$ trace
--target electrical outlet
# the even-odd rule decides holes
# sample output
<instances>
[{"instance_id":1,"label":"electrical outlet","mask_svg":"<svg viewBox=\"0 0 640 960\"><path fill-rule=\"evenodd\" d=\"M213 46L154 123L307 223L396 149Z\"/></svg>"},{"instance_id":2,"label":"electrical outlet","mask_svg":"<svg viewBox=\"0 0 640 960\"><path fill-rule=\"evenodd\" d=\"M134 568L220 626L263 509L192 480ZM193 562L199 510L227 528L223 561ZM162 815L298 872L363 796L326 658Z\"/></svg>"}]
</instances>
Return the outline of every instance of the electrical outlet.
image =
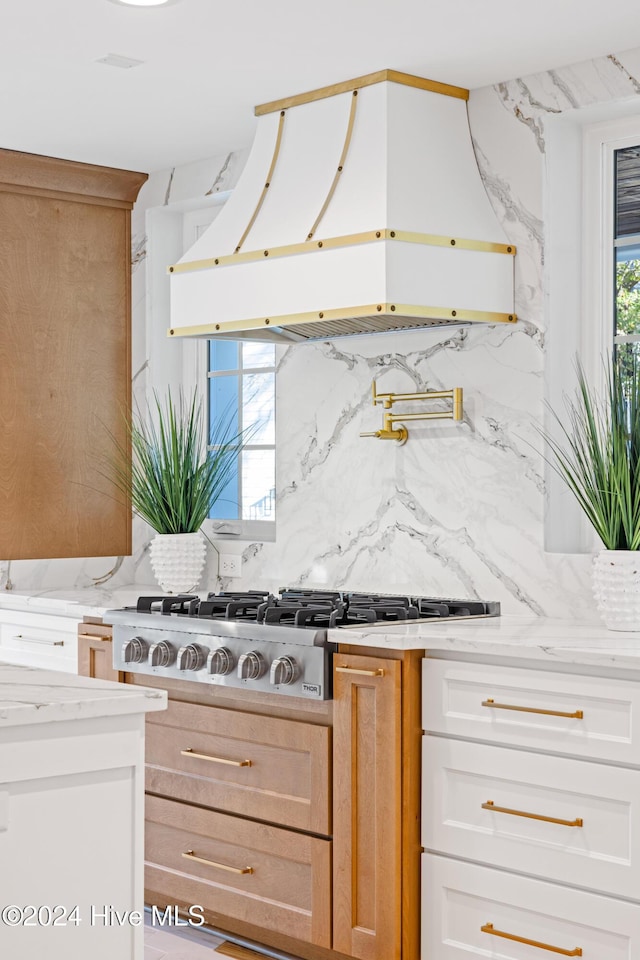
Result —
<instances>
[{"instance_id":1,"label":"electrical outlet","mask_svg":"<svg viewBox=\"0 0 640 960\"><path fill-rule=\"evenodd\" d=\"M219 575L222 577L236 578L242 576L242 556L235 554L221 554L219 560Z\"/></svg>"}]
</instances>

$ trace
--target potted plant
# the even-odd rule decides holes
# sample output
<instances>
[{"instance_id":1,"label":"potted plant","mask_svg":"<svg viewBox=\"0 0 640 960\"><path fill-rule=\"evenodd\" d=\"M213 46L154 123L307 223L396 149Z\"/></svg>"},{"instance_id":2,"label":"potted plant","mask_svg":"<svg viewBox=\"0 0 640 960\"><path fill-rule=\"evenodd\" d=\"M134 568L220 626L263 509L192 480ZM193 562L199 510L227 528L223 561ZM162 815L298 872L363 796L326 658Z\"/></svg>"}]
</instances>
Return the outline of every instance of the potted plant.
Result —
<instances>
[{"instance_id":1,"label":"potted plant","mask_svg":"<svg viewBox=\"0 0 640 960\"><path fill-rule=\"evenodd\" d=\"M220 498L235 468L238 454L247 442L247 431L238 432L230 415L212 426L207 448L201 406L195 393L189 400L181 393L176 403L169 390L164 403L154 393L154 404L145 417L138 411L129 418L127 426L131 449L131 460L123 447L117 446L114 482L119 491L128 498L135 513L149 524L157 533L150 546L150 558L153 571L163 590L172 593L188 592L198 585L206 560L206 545L200 530L213 504Z\"/></svg>"},{"instance_id":2,"label":"potted plant","mask_svg":"<svg viewBox=\"0 0 640 960\"><path fill-rule=\"evenodd\" d=\"M640 471L640 377L637 363L617 359L609 368L605 395L601 398L589 387L582 367L577 365L578 385L575 399L568 401L566 423L552 411L556 423L560 429L560 440L544 434L551 452L550 461L574 495L604 546L594 559L593 584L598 609L607 627L613 630L640 630Z\"/></svg>"}]
</instances>

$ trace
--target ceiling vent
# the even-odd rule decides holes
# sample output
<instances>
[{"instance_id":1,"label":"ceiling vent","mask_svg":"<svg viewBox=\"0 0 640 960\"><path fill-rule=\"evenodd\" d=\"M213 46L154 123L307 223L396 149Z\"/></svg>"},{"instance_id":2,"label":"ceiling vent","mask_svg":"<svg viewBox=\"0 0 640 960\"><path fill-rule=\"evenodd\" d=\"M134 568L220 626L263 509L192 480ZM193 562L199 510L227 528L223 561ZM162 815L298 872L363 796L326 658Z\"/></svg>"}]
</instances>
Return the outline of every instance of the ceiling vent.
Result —
<instances>
[{"instance_id":1,"label":"ceiling vent","mask_svg":"<svg viewBox=\"0 0 640 960\"><path fill-rule=\"evenodd\" d=\"M143 64L144 61L116 54L110 53L106 56L98 59L95 62L124 69L132 68Z\"/></svg>"}]
</instances>

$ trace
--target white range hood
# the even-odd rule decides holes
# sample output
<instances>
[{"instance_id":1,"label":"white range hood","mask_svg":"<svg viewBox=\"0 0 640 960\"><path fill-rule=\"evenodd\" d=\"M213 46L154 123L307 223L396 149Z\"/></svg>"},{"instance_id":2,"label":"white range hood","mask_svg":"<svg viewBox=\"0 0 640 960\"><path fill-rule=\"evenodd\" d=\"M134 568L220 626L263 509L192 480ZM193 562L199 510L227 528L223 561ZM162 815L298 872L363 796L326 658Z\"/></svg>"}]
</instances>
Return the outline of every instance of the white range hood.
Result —
<instances>
[{"instance_id":1,"label":"white range hood","mask_svg":"<svg viewBox=\"0 0 640 960\"><path fill-rule=\"evenodd\" d=\"M466 90L387 70L365 77L256 108L259 119L253 148L237 187L214 222L171 271L171 336L293 341L465 322L513 322L514 251L496 218L479 175L468 126Z\"/></svg>"}]
</instances>

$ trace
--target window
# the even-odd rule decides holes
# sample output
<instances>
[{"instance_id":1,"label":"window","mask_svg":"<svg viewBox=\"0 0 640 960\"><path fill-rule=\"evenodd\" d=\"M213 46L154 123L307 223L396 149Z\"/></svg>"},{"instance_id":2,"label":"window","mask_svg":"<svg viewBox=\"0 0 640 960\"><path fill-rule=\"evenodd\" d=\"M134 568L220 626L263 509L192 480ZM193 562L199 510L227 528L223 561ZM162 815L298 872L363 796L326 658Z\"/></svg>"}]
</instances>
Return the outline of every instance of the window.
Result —
<instances>
[{"instance_id":1,"label":"window","mask_svg":"<svg viewBox=\"0 0 640 960\"><path fill-rule=\"evenodd\" d=\"M182 388L188 395L195 389L198 393L209 424L217 417L231 413L232 425L237 433L249 427L250 442L240 455L236 470L205 525L206 535L217 538L237 538L268 541L275 539L275 365L277 351L274 344L195 340L172 341L165 335L171 321L166 265L177 261L218 215L230 194L214 194L203 204L202 198L151 208L146 215L149 249L147 268L151 327L148 342L148 390L163 393L169 388L176 392Z\"/></svg>"},{"instance_id":2,"label":"window","mask_svg":"<svg viewBox=\"0 0 640 960\"><path fill-rule=\"evenodd\" d=\"M636 162L631 151L640 155L640 114L636 102L623 101L592 105L545 118L544 209L544 262L545 330L544 374L545 401L562 416L566 399L577 387L573 368L578 355L590 383L600 392L606 389L606 359L614 349L632 356L640 339L640 322L635 320L631 306L637 295L628 264L640 259L640 230L629 217L627 204L634 189L632 169ZM562 478L545 462L545 551L564 553L590 553L596 546L593 534ZM545 429L555 428L549 413L543 412ZM616 195L615 187L620 159L620 188Z\"/></svg>"},{"instance_id":3,"label":"window","mask_svg":"<svg viewBox=\"0 0 640 960\"><path fill-rule=\"evenodd\" d=\"M249 440L239 455L236 468L220 497L213 506L210 515L215 536L239 536L259 540L275 539L275 344L267 343L212 340L207 342L198 341L183 345L185 357L185 382L189 384L194 376L206 404L209 437L215 421L230 422L234 436L246 431ZM219 202L214 206L192 209L183 214L183 250L188 249L202 234L219 213L224 203Z\"/></svg>"},{"instance_id":4,"label":"window","mask_svg":"<svg viewBox=\"0 0 640 960\"><path fill-rule=\"evenodd\" d=\"M640 144L615 150L614 159L614 318L613 341L616 355L621 359L624 368L629 369L634 360L640 356Z\"/></svg>"},{"instance_id":5,"label":"window","mask_svg":"<svg viewBox=\"0 0 640 960\"><path fill-rule=\"evenodd\" d=\"M231 419L233 434L247 431L249 439L239 456L237 466L219 500L214 504L210 517L215 520L271 521L275 520L275 345L270 343L241 342L226 340L211 340L208 344L209 357L208 370L208 403L210 432L215 421Z\"/></svg>"}]
</instances>

